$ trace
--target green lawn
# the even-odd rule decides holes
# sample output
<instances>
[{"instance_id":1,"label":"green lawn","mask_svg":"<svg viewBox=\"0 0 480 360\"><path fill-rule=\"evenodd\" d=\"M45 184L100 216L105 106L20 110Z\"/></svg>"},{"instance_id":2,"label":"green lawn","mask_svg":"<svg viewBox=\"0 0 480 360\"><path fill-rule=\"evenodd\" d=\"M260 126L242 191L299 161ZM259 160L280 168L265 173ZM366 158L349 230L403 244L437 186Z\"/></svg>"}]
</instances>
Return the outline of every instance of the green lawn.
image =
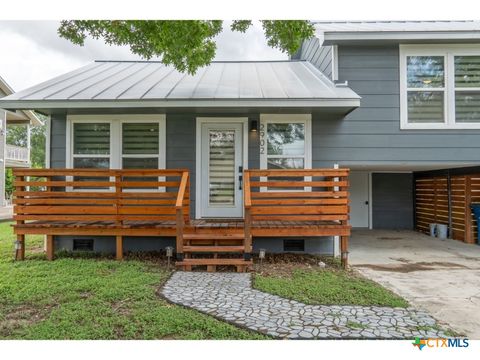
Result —
<instances>
[{"instance_id":1,"label":"green lawn","mask_svg":"<svg viewBox=\"0 0 480 360\"><path fill-rule=\"evenodd\" d=\"M338 305L372 305L398 307L408 307L407 301L376 283L360 276L352 272L347 272L335 268L335 264L331 267L324 269L294 269L289 276L282 275L278 276L270 272L268 275L256 274L254 281L254 287L260 290L309 304Z\"/></svg>"},{"instance_id":2,"label":"green lawn","mask_svg":"<svg viewBox=\"0 0 480 360\"><path fill-rule=\"evenodd\" d=\"M3 222L0 226L0 339L259 339L264 337L238 328L192 310L170 304L158 297L155 292L170 274L163 266L148 260L128 260L121 262L106 258L70 257L65 254L53 262L46 261L42 251L43 236L27 236L26 262L13 262L13 243L14 237L9 223Z\"/></svg>"}]
</instances>

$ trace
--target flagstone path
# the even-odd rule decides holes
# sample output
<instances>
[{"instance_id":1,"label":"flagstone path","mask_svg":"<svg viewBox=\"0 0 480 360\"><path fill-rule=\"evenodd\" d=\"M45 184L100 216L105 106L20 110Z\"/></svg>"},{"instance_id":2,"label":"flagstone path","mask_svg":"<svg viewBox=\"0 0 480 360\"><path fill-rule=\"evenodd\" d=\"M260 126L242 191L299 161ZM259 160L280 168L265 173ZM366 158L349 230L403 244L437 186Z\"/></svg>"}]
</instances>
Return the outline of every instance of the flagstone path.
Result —
<instances>
[{"instance_id":1,"label":"flagstone path","mask_svg":"<svg viewBox=\"0 0 480 360\"><path fill-rule=\"evenodd\" d=\"M251 274L241 273L175 272L167 282L161 292L166 299L173 303L185 306L213 316L224 321L277 338L306 339L411 339L418 337L447 337L438 327L435 320L424 311L413 309L367 306L308 305L253 289L251 285Z\"/></svg>"}]
</instances>

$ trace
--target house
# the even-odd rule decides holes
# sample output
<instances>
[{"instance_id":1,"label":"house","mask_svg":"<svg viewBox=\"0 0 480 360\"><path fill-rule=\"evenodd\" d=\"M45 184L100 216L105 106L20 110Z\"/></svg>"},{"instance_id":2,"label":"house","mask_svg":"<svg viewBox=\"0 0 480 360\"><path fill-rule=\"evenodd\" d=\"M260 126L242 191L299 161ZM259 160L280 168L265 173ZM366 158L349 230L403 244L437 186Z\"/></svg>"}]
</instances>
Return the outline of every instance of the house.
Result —
<instances>
[{"instance_id":1,"label":"house","mask_svg":"<svg viewBox=\"0 0 480 360\"><path fill-rule=\"evenodd\" d=\"M429 223L441 222L450 226L452 238L474 243L475 221L471 218L470 202L480 202L475 190L480 171L480 114L478 106L479 90L477 63L480 59L480 21L340 21L316 23L316 37L305 42L295 58L309 61L336 83L345 83L362 98L360 108L341 119L323 118L315 129L313 152L317 154L314 167L325 166L334 162L352 169L350 176L351 190L351 226L364 228L413 229L428 232ZM472 190L467 184L472 179ZM428 178L431 184L423 184Z\"/></svg>"},{"instance_id":2,"label":"house","mask_svg":"<svg viewBox=\"0 0 480 360\"><path fill-rule=\"evenodd\" d=\"M102 207L105 215L96 214L96 230L84 230L81 221L58 230L40 230L22 222L26 220L50 221L59 218L71 221L74 215L42 215L41 211L52 210L55 200L30 197L22 190L16 234L43 233L49 236L50 248L115 250L120 258L123 250L153 250L169 245L167 236L176 236L176 252L198 251L193 240L213 240L208 249L215 252L220 241L245 239L245 252L257 251L261 248L274 252L293 251L322 253L341 252L346 261L349 225L362 228L411 229L420 224L417 217L426 211L417 195L425 188L415 176L432 170L462 168L476 169L480 161L480 119L476 103L480 86L480 22L470 21L440 22L431 21L405 22L317 22L315 37L304 42L300 51L289 61L216 62L192 75L182 74L157 62L98 61L79 69L0 100L0 107L19 110L33 109L49 116L48 160L51 171L19 172L18 186L43 185L25 181L25 175L43 176L49 196L62 197L50 189L59 186L78 202L87 197L106 196L105 202L117 207ZM164 189L178 187L176 219L172 208L155 214L168 214L177 228L155 227L165 235L152 239L152 232L143 231L151 237L134 236L134 225L119 224L129 213L129 221L151 219L139 209L119 210L136 192L121 195L129 186L145 193L145 188ZM75 219L90 219L91 206L81 210L70 208L64 211L75 212ZM128 176L137 181L127 185L119 185ZM223 261L205 260L200 264L219 265ZM90 186L91 193L69 194ZM155 182L170 176L178 176L176 181ZM146 205L145 201L139 198L127 204ZM470 217L465 199L463 218ZM110 190L107 195L97 194L99 188ZM83 187L75 180L81 177L87 181ZM152 169L175 169L170 173ZM185 220L193 225L177 226Z\"/></svg>"},{"instance_id":3,"label":"house","mask_svg":"<svg viewBox=\"0 0 480 360\"><path fill-rule=\"evenodd\" d=\"M6 143L6 130L8 125L22 125L27 127L27 133L28 135L30 126L37 126L42 124L39 118L31 111L23 110L11 111L7 111L0 109L0 187L0 206L5 206L5 168L24 167L30 167L30 144L29 139L26 139L27 145L26 147L18 146ZM0 77L0 98L10 95L14 93L13 89L6 83L4 79Z\"/></svg>"}]
</instances>

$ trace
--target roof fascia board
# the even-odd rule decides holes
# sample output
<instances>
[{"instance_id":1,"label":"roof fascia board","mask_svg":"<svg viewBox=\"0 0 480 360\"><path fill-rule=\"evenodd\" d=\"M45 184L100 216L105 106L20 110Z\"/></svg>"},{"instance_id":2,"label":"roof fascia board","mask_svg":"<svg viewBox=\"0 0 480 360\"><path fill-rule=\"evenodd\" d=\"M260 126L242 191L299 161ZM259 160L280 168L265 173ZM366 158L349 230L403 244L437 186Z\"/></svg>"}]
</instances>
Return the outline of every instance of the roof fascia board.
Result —
<instances>
[{"instance_id":1,"label":"roof fascia board","mask_svg":"<svg viewBox=\"0 0 480 360\"><path fill-rule=\"evenodd\" d=\"M215 108L237 107L241 108L256 107L279 107L283 108L294 107L360 107L360 97L356 98L330 99L298 99L246 100L239 99L233 100L216 100L212 101L198 100L177 100L163 101L159 100L145 101L120 101L116 100L112 101L56 101L34 100L22 100L18 101L14 100L4 101L0 100L0 105L2 108L23 110L32 109L48 109L89 108L146 108L150 107L177 108L181 107L186 108Z\"/></svg>"},{"instance_id":2,"label":"roof fascia board","mask_svg":"<svg viewBox=\"0 0 480 360\"><path fill-rule=\"evenodd\" d=\"M398 41L409 40L426 40L424 41L433 40L480 40L480 32L454 31L431 32L423 31L412 32L400 31L395 32L387 31L381 31L377 32L323 32L324 45L331 45L337 42L346 41L384 40L394 40ZM317 38L319 32L317 32Z\"/></svg>"}]
</instances>

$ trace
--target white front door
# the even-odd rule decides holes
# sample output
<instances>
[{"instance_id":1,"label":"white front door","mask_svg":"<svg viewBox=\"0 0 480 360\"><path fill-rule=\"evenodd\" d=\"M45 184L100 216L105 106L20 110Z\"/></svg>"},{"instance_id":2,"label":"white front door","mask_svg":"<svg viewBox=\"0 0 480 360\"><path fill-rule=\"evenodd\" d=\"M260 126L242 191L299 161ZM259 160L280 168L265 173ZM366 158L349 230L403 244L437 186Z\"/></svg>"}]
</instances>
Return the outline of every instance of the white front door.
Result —
<instances>
[{"instance_id":1,"label":"white front door","mask_svg":"<svg viewBox=\"0 0 480 360\"><path fill-rule=\"evenodd\" d=\"M349 176L350 190L350 223L352 227L359 228L369 228L369 173L365 171L351 171Z\"/></svg>"},{"instance_id":2,"label":"white front door","mask_svg":"<svg viewBox=\"0 0 480 360\"><path fill-rule=\"evenodd\" d=\"M239 218L243 217L243 182L240 180L243 175L243 138L244 124L235 122L227 123L221 123L207 122L201 124L201 134L200 138L201 144L201 153L197 176L200 183L199 189L201 194L197 194L197 199L200 198L200 217L197 213L197 217L214 218L229 218L227 217Z\"/></svg>"}]
</instances>

